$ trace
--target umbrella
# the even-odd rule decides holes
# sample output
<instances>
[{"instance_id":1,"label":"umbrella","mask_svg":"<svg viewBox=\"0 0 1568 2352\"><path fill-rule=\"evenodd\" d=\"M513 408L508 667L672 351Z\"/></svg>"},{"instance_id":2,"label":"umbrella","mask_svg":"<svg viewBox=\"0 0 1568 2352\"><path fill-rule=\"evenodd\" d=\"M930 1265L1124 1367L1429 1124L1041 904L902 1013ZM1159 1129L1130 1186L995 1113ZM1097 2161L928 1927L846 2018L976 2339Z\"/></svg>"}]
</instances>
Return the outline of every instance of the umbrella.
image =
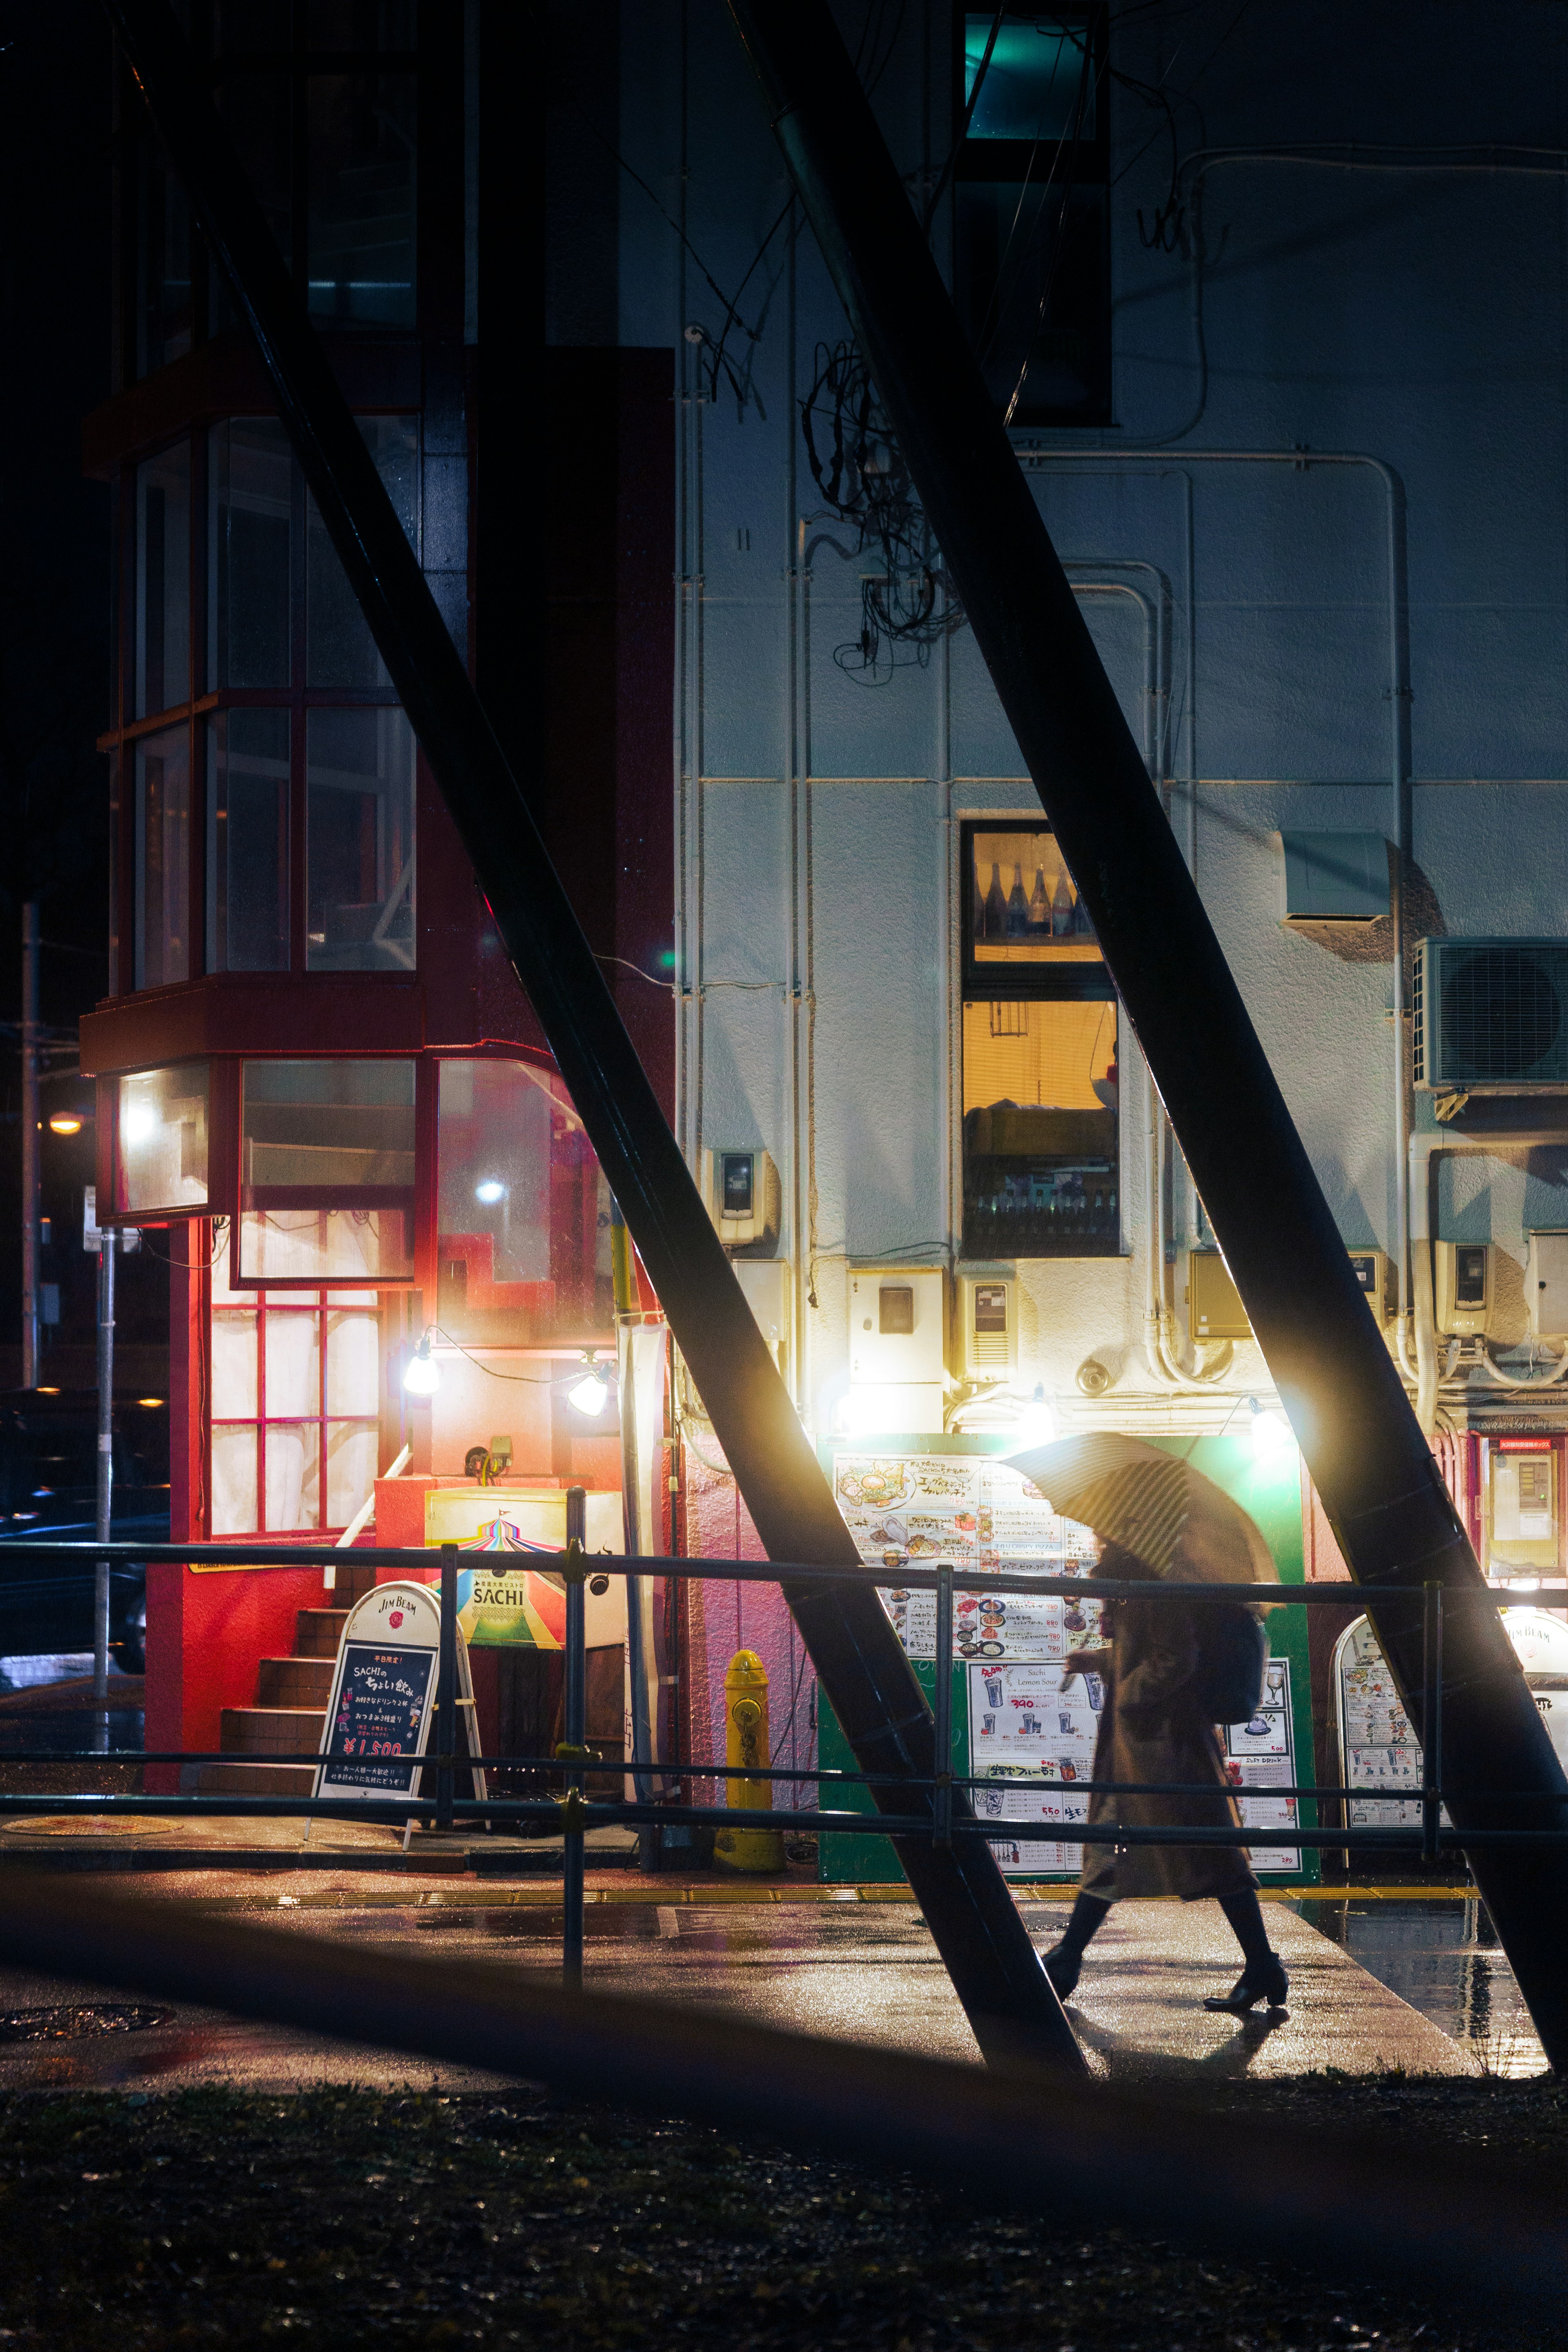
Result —
<instances>
[{"instance_id":1,"label":"umbrella","mask_svg":"<svg viewBox=\"0 0 1568 2352\"><path fill-rule=\"evenodd\" d=\"M1039 1489L1060 1515L1089 1527L1098 1537L1133 1554L1163 1578L1240 1583L1275 1580L1278 1572L1262 1534L1246 1510L1187 1462L1134 1437L1099 1433L1063 1440L1009 1457L1007 1464Z\"/></svg>"}]
</instances>

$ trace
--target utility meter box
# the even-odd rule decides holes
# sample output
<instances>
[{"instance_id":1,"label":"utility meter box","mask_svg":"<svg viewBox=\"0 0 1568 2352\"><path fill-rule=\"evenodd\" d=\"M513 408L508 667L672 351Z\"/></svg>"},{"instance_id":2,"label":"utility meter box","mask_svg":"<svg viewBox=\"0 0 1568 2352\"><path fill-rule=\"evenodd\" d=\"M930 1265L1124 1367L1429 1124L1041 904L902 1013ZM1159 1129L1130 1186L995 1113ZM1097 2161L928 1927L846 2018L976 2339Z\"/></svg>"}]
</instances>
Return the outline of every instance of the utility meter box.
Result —
<instances>
[{"instance_id":1,"label":"utility meter box","mask_svg":"<svg viewBox=\"0 0 1568 2352\"><path fill-rule=\"evenodd\" d=\"M1351 1248L1348 1254L1357 1283L1377 1324L1381 1327L1391 1321L1396 1308L1396 1301L1393 1294L1390 1262L1385 1253L1377 1247Z\"/></svg>"},{"instance_id":2,"label":"utility meter box","mask_svg":"<svg viewBox=\"0 0 1568 2352\"><path fill-rule=\"evenodd\" d=\"M1568 1337L1568 1231L1540 1231L1530 1233L1526 1286L1531 1332L1536 1337L1560 1339Z\"/></svg>"},{"instance_id":3,"label":"utility meter box","mask_svg":"<svg viewBox=\"0 0 1568 2352\"><path fill-rule=\"evenodd\" d=\"M790 1331L790 1265L788 1260L736 1257L732 1269L758 1325L782 1372L787 1372L788 1349Z\"/></svg>"},{"instance_id":4,"label":"utility meter box","mask_svg":"<svg viewBox=\"0 0 1568 2352\"><path fill-rule=\"evenodd\" d=\"M769 1257L776 1247L780 1233L782 1197L778 1171L769 1154L759 1148L746 1147L711 1150L705 1154L707 1203L710 1216L726 1247L733 1254L744 1253L758 1257Z\"/></svg>"},{"instance_id":5,"label":"utility meter box","mask_svg":"<svg viewBox=\"0 0 1568 2352\"><path fill-rule=\"evenodd\" d=\"M1451 1337L1489 1337L1494 1292L1492 1244L1465 1244L1438 1240L1432 1244L1435 1301L1435 1323L1437 1333Z\"/></svg>"},{"instance_id":6,"label":"utility meter box","mask_svg":"<svg viewBox=\"0 0 1568 2352\"><path fill-rule=\"evenodd\" d=\"M944 1373L944 1272L942 1268L873 1267L850 1269L848 1312L849 1368L852 1385L900 1385L910 1383L935 1383L940 1393Z\"/></svg>"},{"instance_id":7,"label":"utility meter box","mask_svg":"<svg viewBox=\"0 0 1568 2352\"><path fill-rule=\"evenodd\" d=\"M1490 1439L1487 1445L1486 1507L1487 1573L1493 1577L1520 1570L1554 1571L1559 1560L1559 1466L1557 1447L1551 1436Z\"/></svg>"},{"instance_id":8,"label":"utility meter box","mask_svg":"<svg viewBox=\"0 0 1568 2352\"><path fill-rule=\"evenodd\" d=\"M1189 1335L1194 1341L1250 1339L1252 1333L1237 1286L1222 1255L1216 1251L1194 1251L1188 1254L1187 1302Z\"/></svg>"},{"instance_id":9,"label":"utility meter box","mask_svg":"<svg viewBox=\"0 0 1568 2352\"><path fill-rule=\"evenodd\" d=\"M957 1370L968 1380L1006 1380L1016 1372L1017 1361L1016 1284L1011 1277L964 1276L959 1278Z\"/></svg>"}]
</instances>

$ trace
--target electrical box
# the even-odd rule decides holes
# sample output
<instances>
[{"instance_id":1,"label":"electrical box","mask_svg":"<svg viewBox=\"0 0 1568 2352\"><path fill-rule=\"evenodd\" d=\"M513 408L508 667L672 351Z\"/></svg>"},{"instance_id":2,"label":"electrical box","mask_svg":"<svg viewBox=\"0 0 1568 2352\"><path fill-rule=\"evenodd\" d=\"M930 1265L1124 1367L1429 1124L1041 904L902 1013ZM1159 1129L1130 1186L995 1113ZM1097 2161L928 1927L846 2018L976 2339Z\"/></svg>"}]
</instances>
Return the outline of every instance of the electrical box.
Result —
<instances>
[{"instance_id":1,"label":"electrical box","mask_svg":"<svg viewBox=\"0 0 1568 2352\"><path fill-rule=\"evenodd\" d=\"M960 1276L957 1369L967 1380L1006 1380L1016 1372L1017 1361L1016 1284L1011 1277Z\"/></svg>"},{"instance_id":2,"label":"electrical box","mask_svg":"<svg viewBox=\"0 0 1568 2352\"><path fill-rule=\"evenodd\" d=\"M782 1196L777 1170L769 1154L759 1148L714 1149L705 1154L708 1210L723 1243L730 1251L765 1258L775 1250L780 1234Z\"/></svg>"},{"instance_id":3,"label":"electrical box","mask_svg":"<svg viewBox=\"0 0 1568 2352\"><path fill-rule=\"evenodd\" d=\"M1224 1259L1217 1251L1190 1251L1188 1256L1187 1309L1190 1338L1194 1341L1250 1339L1252 1332L1236 1286Z\"/></svg>"},{"instance_id":4,"label":"electrical box","mask_svg":"<svg viewBox=\"0 0 1568 2352\"><path fill-rule=\"evenodd\" d=\"M1282 832L1285 925L1331 923L1364 924L1388 916L1391 898L1387 837L1378 832Z\"/></svg>"},{"instance_id":5,"label":"electrical box","mask_svg":"<svg viewBox=\"0 0 1568 2352\"><path fill-rule=\"evenodd\" d=\"M790 1265L788 1260L737 1257L732 1268L755 1319L782 1372L786 1371L790 1329Z\"/></svg>"},{"instance_id":6,"label":"electrical box","mask_svg":"<svg viewBox=\"0 0 1568 2352\"><path fill-rule=\"evenodd\" d=\"M1556 1445L1551 1437L1503 1438L1488 1442L1486 1491L1487 1572L1492 1576L1519 1570L1554 1570L1558 1563L1559 1465Z\"/></svg>"},{"instance_id":7,"label":"electrical box","mask_svg":"<svg viewBox=\"0 0 1568 2352\"><path fill-rule=\"evenodd\" d=\"M1432 1244L1436 1330L1448 1337L1489 1337L1493 1303L1493 1250L1491 1244L1464 1244L1440 1240Z\"/></svg>"},{"instance_id":8,"label":"electrical box","mask_svg":"<svg viewBox=\"0 0 1568 2352\"><path fill-rule=\"evenodd\" d=\"M1390 1264L1385 1253L1375 1247L1353 1248L1349 1251L1350 1261L1359 1286L1377 1324L1382 1327L1391 1320L1396 1309L1396 1301L1393 1294Z\"/></svg>"},{"instance_id":9,"label":"electrical box","mask_svg":"<svg viewBox=\"0 0 1568 2352\"><path fill-rule=\"evenodd\" d=\"M1541 1338L1562 1339L1568 1335L1568 1232L1531 1232L1529 1236L1527 1280L1527 1299L1531 1335Z\"/></svg>"},{"instance_id":10,"label":"electrical box","mask_svg":"<svg viewBox=\"0 0 1568 2352\"><path fill-rule=\"evenodd\" d=\"M934 1382L940 1392L944 1372L944 1272L942 1268L856 1267L850 1270L848 1313L849 1368L853 1386Z\"/></svg>"}]
</instances>

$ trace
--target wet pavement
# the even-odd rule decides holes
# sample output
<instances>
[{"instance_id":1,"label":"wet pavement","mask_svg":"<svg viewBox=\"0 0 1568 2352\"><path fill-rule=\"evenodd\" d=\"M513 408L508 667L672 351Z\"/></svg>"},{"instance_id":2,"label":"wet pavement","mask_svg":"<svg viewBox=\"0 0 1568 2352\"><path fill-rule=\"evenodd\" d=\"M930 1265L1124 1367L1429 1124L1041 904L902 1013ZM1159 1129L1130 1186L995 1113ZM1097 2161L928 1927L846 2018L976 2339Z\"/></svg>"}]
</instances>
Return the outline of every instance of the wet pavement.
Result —
<instances>
[{"instance_id":1,"label":"wet pavement","mask_svg":"<svg viewBox=\"0 0 1568 2352\"><path fill-rule=\"evenodd\" d=\"M1240 1959L1217 1905L1142 1902L1119 1905L1090 1949L1070 2013L1093 2070L1114 2079L1296 2076L1329 2067L1352 2074L1532 2074L1542 2063L1500 1953L1482 1942L1473 1904L1339 1900L1269 1903L1270 1931L1292 1977L1289 2007L1240 2019L1204 2011L1203 1997L1229 1988ZM587 1902L585 1979L589 1988L720 2010L765 2024L976 2063L977 2053L934 1946L907 1888L819 1887L802 1874L777 1885L676 1883L601 1872ZM432 1959L484 1957L550 1983L559 1979L561 1920L557 1890L549 1885L485 1886L434 1874L398 1879L342 1870L159 1872L142 1882L149 1901L185 1897L209 1912L247 1914L297 1931ZM0 2089L37 2085L173 2088L217 2080L268 2090L325 2082L484 2089L501 2077L416 2062L180 2005L168 2022L142 2032L62 2042L0 2045ZM0 2012L93 1997L105 1990L0 1970ZM1055 1940L1068 1915L1067 1899L1020 1895L1023 1917L1042 1949Z\"/></svg>"}]
</instances>

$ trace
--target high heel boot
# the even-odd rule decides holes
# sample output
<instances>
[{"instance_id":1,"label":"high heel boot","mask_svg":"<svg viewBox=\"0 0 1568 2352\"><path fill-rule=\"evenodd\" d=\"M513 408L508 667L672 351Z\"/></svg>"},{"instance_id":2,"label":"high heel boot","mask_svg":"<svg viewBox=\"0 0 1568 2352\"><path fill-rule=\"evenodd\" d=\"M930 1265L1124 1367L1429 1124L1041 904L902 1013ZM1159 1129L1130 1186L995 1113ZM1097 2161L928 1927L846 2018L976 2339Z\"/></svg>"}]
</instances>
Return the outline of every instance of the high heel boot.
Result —
<instances>
[{"instance_id":1,"label":"high heel boot","mask_svg":"<svg viewBox=\"0 0 1568 2352\"><path fill-rule=\"evenodd\" d=\"M1277 1954L1270 1951L1265 1960L1249 1960L1240 1979L1228 1994L1205 1999L1205 2010L1242 2015L1262 2000L1270 2009L1283 2008L1288 1999L1289 1980L1286 1969Z\"/></svg>"}]
</instances>

